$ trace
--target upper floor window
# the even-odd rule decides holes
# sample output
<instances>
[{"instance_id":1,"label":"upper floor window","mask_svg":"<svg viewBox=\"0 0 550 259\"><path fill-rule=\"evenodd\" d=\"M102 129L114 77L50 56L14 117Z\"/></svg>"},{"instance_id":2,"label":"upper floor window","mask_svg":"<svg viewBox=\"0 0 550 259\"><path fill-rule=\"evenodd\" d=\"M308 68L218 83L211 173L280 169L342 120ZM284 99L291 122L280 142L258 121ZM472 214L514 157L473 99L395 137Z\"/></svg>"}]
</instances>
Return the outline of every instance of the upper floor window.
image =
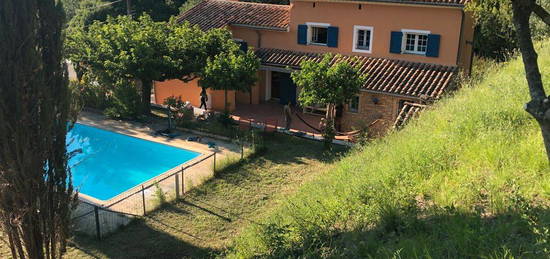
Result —
<instances>
[{"instance_id":1,"label":"upper floor window","mask_svg":"<svg viewBox=\"0 0 550 259\"><path fill-rule=\"evenodd\" d=\"M403 30L404 37L404 52L407 53L417 54L421 55L425 55L427 51L428 45L428 36L431 32L424 31Z\"/></svg>"},{"instance_id":2,"label":"upper floor window","mask_svg":"<svg viewBox=\"0 0 550 259\"><path fill-rule=\"evenodd\" d=\"M354 26L353 52L357 52L370 53L372 52L372 43L373 31L373 27L363 26Z\"/></svg>"},{"instance_id":3,"label":"upper floor window","mask_svg":"<svg viewBox=\"0 0 550 259\"><path fill-rule=\"evenodd\" d=\"M359 112L359 103L360 99L359 95L353 96L349 103L348 110L355 113Z\"/></svg>"},{"instance_id":4,"label":"upper floor window","mask_svg":"<svg viewBox=\"0 0 550 259\"><path fill-rule=\"evenodd\" d=\"M328 41L328 30L329 24L315 23L307 23L307 24L309 28L308 30L309 34L309 43L312 44L327 45Z\"/></svg>"},{"instance_id":5,"label":"upper floor window","mask_svg":"<svg viewBox=\"0 0 550 259\"><path fill-rule=\"evenodd\" d=\"M334 48L338 48L338 41L339 31L338 27L332 26L326 23L313 23L309 22L305 24L299 24L297 30L297 43L301 45L316 45L329 47Z\"/></svg>"}]
</instances>

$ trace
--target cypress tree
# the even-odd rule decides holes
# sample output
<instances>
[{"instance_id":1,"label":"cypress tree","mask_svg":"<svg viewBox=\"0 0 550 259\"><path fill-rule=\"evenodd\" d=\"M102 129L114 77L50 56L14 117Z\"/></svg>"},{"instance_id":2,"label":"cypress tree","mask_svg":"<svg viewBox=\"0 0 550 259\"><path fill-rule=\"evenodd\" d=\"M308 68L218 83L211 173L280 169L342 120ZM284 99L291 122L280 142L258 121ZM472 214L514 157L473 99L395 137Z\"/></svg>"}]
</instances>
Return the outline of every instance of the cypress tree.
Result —
<instances>
[{"instance_id":1,"label":"cypress tree","mask_svg":"<svg viewBox=\"0 0 550 259\"><path fill-rule=\"evenodd\" d=\"M67 160L66 143L70 105L66 68L63 64L62 53L62 29L64 21L63 6L54 0L1 0L0 6L0 220L4 234L8 239L13 258L60 258L64 250L69 228L71 210L77 198L73 191Z\"/></svg>"}]
</instances>

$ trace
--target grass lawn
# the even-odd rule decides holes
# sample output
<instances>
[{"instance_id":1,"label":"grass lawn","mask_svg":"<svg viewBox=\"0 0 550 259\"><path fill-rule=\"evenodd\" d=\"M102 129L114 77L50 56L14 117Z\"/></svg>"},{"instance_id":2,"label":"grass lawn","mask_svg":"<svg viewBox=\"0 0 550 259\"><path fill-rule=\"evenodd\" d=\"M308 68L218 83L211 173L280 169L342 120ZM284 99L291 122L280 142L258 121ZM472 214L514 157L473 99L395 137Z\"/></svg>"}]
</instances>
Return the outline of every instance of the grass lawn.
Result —
<instances>
[{"instance_id":1,"label":"grass lawn","mask_svg":"<svg viewBox=\"0 0 550 259\"><path fill-rule=\"evenodd\" d=\"M229 169L204 185L188 193L183 200L168 204L143 219L139 220L99 242L94 239L83 237L77 237L72 241L66 258L171 258L215 256L225 249L245 227L256 224L259 219L271 213L273 208L279 206L281 201L293 193L303 184L330 170L329 164L336 159L343 150L334 154L323 152L321 143L314 142L289 136L276 135L265 139L268 150L263 156Z\"/></svg>"}]
</instances>

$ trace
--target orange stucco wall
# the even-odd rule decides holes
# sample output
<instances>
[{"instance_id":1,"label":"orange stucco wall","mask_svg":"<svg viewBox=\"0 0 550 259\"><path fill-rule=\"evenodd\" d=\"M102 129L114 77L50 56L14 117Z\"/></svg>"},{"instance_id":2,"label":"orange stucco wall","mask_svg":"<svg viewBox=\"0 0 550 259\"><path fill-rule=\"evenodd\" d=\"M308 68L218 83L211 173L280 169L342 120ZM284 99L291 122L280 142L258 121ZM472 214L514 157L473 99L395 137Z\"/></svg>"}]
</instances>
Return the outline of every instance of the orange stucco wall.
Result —
<instances>
[{"instance_id":1,"label":"orange stucco wall","mask_svg":"<svg viewBox=\"0 0 550 259\"><path fill-rule=\"evenodd\" d=\"M462 16L462 10L458 8L447 8L423 6L370 3L343 3L325 2L293 1L290 14L290 27L289 32L258 30L233 26L231 28L234 37L247 41L249 45L254 47L287 49L301 51L322 53L327 52L388 58L447 65L457 65L461 40ZM440 54L437 58L411 54L393 54L389 52L389 47L391 31L399 31L403 29L420 30L429 31L433 34L441 34ZM297 45L297 25L309 23L307 22L326 23L339 28L339 39L337 49L324 46L306 45ZM373 27L373 36L372 53L352 52L354 25ZM469 53L461 53L461 55L468 56ZM463 36L463 41L470 40Z\"/></svg>"},{"instance_id":2,"label":"orange stucco wall","mask_svg":"<svg viewBox=\"0 0 550 259\"><path fill-rule=\"evenodd\" d=\"M198 85L198 79L187 83L179 80L168 80L166 81L154 83L155 89L155 103L162 104L166 98L171 97L169 96L181 97L182 101L189 101L193 106L200 107L200 95L201 89ZM225 101L224 91L218 90L212 90L208 89L207 92L209 96L210 109L221 111L224 110ZM235 91L228 91L228 96L229 110L232 111L235 109Z\"/></svg>"},{"instance_id":3,"label":"orange stucco wall","mask_svg":"<svg viewBox=\"0 0 550 259\"><path fill-rule=\"evenodd\" d=\"M373 3L358 3L315 2L308 0L293 0L291 4L290 27L288 32L263 30L234 26L229 27L235 39L241 39L246 41L251 48L272 48L321 53L329 52L353 55L360 55L448 65L457 65L463 68L468 72L471 66L472 44L474 35L473 24L470 14L465 13L459 8L449 8L395 4ZM411 54L393 54L389 52L390 39L392 31L399 31L403 29L418 30L425 30L431 33L441 35L440 52L437 58ZM297 45L297 26L309 22L326 23L339 28L338 48L332 48L324 46L306 45ZM162 103L165 98L171 96L181 96L184 101L189 100L194 106L199 106L200 102L199 97L200 89L195 81L188 83L184 83L178 80L155 83L156 103ZM232 111L240 103L247 103L257 104L265 101L267 75L266 71L259 71L257 84L251 88L251 93L237 92L230 92L228 100ZM356 25L373 27L372 43L372 53L352 52L354 27ZM224 98L223 91L209 91L213 110L223 110L224 104ZM394 104L390 115L396 116L397 110ZM356 115L351 114L345 119L351 121L355 119Z\"/></svg>"}]
</instances>

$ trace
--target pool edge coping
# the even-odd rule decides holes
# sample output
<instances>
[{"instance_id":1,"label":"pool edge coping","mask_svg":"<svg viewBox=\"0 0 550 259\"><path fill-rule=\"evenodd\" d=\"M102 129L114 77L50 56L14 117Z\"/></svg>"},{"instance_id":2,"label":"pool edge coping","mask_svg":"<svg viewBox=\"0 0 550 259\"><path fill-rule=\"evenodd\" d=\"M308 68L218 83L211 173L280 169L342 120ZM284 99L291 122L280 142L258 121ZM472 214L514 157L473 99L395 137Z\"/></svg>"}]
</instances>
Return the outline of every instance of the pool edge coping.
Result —
<instances>
[{"instance_id":1,"label":"pool edge coping","mask_svg":"<svg viewBox=\"0 0 550 259\"><path fill-rule=\"evenodd\" d=\"M130 195L121 196L128 193L135 193L143 186L149 186L157 181L171 174L175 174L179 170L185 167L186 164L191 164L219 152L206 149L201 150L193 146L183 148L167 142L160 142L156 140L153 140L134 135L127 134L119 131L114 128L102 125L98 123L92 123L85 121L81 121L77 120L75 123L81 124L86 126L93 127L142 140L170 146L181 149L185 149L200 154L200 155L194 158L176 166L146 181L142 182L107 200L103 200L78 192L78 199L90 205L104 207L113 205L130 196Z\"/></svg>"}]
</instances>

